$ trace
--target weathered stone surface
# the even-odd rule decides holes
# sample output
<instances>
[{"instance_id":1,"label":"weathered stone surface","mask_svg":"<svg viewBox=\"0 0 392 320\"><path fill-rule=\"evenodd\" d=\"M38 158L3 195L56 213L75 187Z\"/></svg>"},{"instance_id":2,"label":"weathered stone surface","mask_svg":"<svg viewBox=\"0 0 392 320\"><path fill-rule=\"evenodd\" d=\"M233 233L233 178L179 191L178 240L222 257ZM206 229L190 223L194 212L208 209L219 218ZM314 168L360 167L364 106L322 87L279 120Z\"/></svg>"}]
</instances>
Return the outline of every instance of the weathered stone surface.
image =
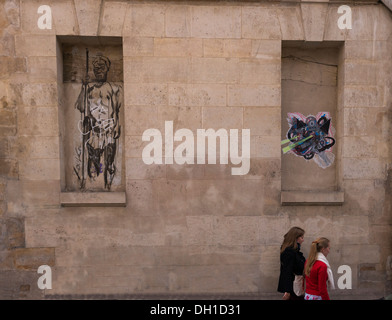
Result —
<instances>
[{"instance_id":1,"label":"weathered stone surface","mask_svg":"<svg viewBox=\"0 0 392 320\"><path fill-rule=\"evenodd\" d=\"M282 36L282 40L304 40L304 29L302 23L301 12L300 8L296 6L297 7L283 7L278 11L278 15Z\"/></svg>"},{"instance_id":2,"label":"weathered stone surface","mask_svg":"<svg viewBox=\"0 0 392 320\"><path fill-rule=\"evenodd\" d=\"M18 109L17 117L19 133L21 135L44 136L58 136L58 111L56 108L40 107L27 107Z\"/></svg>"},{"instance_id":3,"label":"weathered stone surface","mask_svg":"<svg viewBox=\"0 0 392 320\"><path fill-rule=\"evenodd\" d=\"M19 163L19 178L23 180L60 180L60 168L58 159L31 159L27 160L21 160Z\"/></svg>"},{"instance_id":4,"label":"weathered stone surface","mask_svg":"<svg viewBox=\"0 0 392 320\"><path fill-rule=\"evenodd\" d=\"M40 83L57 81L57 59L54 57L29 57L27 62L30 81Z\"/></svg>"},{"instance_id":5,"label":"weathered stone surface","mask_svg":"<svg viewBox=\"0 0 392 320\"><path fill-rule=\"evenodd\" d=\"M155 84L125 83L125 87L126 89L124 97L124 101L126 105L141 106L162 105L166 105L168 97L167 92L168 88L167 84Z\"/></svg>"},{"instance_id":6,"label":"weathered stone surface","mask_svg":"<svg viewBox=\"0 0 392 320\"><path fill-rule=\"evenodd\" d=\"M363 85L359 86L347 87L344 94L344 102L346 107L381 107L383 102L383 88L374 86L364 86Z\"/></svg>"},{"instance_id":7,"label":"weathered stone surface","mask_svg":"<svg viewBox=\"0 0 392 320\"><path fill-rule=\"evenodd\" d=\"M280 85L280 78L279 76L281 67L279 63L275 63L270 62L266 63L258 59L244 59L240 61L240 69L239 82L242 84L251 84L258 83L264 85Z\"/></svg>"},{"instance_id":8,"label":"weathered stone surface","mask_svg":"<svg viewBox=\"0 0 392 320\"><path fill-rule=\"evenodd\" d=\"M124 74L124 81L131 83L161 83L165 81L169 83L185 83L189 82L191 66L188 59L176 57L165 57L161 58L153 57L144 57L140 58L134 58L125 61L126 67Z\"/></svg>"},{"instance_id":9,"label":"weathered stone surface","mask_svg":"<svg viewBox=\"0 0 392 320\"><path fill-rule=\"evenodd\" d=\"M23 85L21 94L22 96L22 103L26 106L37 107L52 106L56 106L58 102L57 97L57 86L53 84L49 84L43 83L45 84L29 84Z\"/></svg>"},{"instance_id":10,"label":"weathered stone surface","mask_svg":"<svg viewBox=\"0 0 392 320\"><path fill-rule=\"evenodd\" d=\"M137 56L145 57L148 56L153 56L154 54L154 38L150 37L125 37L124 35L123 40L123 53L124 57Z\"/></svg>"},{"instance_id":11,"label":"weathered stone surface","mask_svg":"<svg viewBox=\"0 0 392 320\"><path fill-rule=\"evenodd\" d=\"M316 4L308 4L304 1L301 5L301 15L303 20L304 32L306 41L322 41L323 39L328 6L324 3Z\"/></svg>"},{"instance_id":12,"label":"weathered stone surface","mask_svg":"<svg viewBox=\"0 0 392 320\"><path fill-rule=\"evenodd\" d=\"M0 125L3 126L9 125L11 124L15 124L16 120L16 115L14 110L0 109Z\"/></svg>"},{"instance_id":13,"label":"weathered stone surface","mask_svg":"<svg viewBox=\"0 0 392 320\"><path fill-rule=\"evenodd\" d=\"M55 262L55 248L19 248L13 250L14 261L16 269L32 270L30 269L36 270L41 265L54 266Z\"/></svg>"},{"instance_id":14,"label":"weathered stone surface","mask_svg":"<svg viewBox=\"0 0 392 320\"><path fill-rule=\"evenodd\" d=\"M77 206L75 207L84 206L126 206L126 200L125 193L113 192L108 193L106 192L82 193L78 193L62 192L60 195L60 202L62 206Z\"/></svg>"},{"instance_id":15,"label":"weathered stone surface","mask_svg":"<svg viewBox=\"0 0 392 320\"><path fill-rule=\"evenodd\" d=\"M34 56L56 56L56 39L54 35L29 35L21 34L15 36L15 47L16 55L19 56L29 57Z\"/></svg>"},{"instance_id":16,"label":"weathered stone surface","mask_svg":"<svg viewBox=\"0 0 392 320\"><path fill-rule=\"evenodd\" d=\"M279 273L279 249L285 233L295 224L306 229L303 251L307 257L311 241L322 235L332 240L329 260L335 275L342 264L352 267L353 289L330 292L333 299L379 298L390 291L391 231L391 136L392 68L391 13L384 5L375 1L351 5L353 28L341 30L337 24L339 3L324 1L315 2L171 1L142 2L89 0L23 1L6 0L0 10L0 193L0 299L35 299L67 297L97 298L146 296L223 297L281 298L276 289ZM105 44L89 54L113 54L120 46L112 66L124 79L124 102L121 106L122 164L118 169L123 179L122 189L109 192L65 192L70 160L75 145L64 147L69 128L78 126L70 118L85 72L85 45ZM164 138L165 121L173 121L173 130L188 129L196 136L197 129L250 129L250 169L245 176L232 176L233 164L145 164L141 156L147 142L141 138L148 128L158 129ZM301 158L282 153L281 141L287 133L287 112L315 114L321 111L331 112L336 141L334 165L326 170L310 165ZM53 289L44 291L37 288L37 267L44 264L51 265L53 273ZM52 30L40 30L37 24L37 9L43 3L52 8ZM75 41L74 35L81 36L78 47L65 51L60 42ZM79 49L79 60L75 66L62 56ZM89 76L94 77L90 64Z\"/></svg>"},{"instance_id":17,"label":"weathered stone surface","mask_svg":"<svg viewBox=\"0 0 392 320\"><path fill-rule=\"evenodd\" d=\"M240 68L238 59L220 58L193 58L192 61L192 82L199 83L235 83L239 81L239 70Z\"/></svg>"},{"instance_id":18,"label":"weathered stone surface","mask_svg":"<svg viewBox=\"0 0 392 320\"><path fill-rule=\"evenodd\" d=\"M13 215L17 215L23 212L24 216L30 216L36 213L35 209L49 209L59 207L59 194L60 188L58 180L14 180L7 183L6 193L7 205L7 212Z\"/></svg>"},{"instance_id":19,"label":"weathered stone surface","mask_svg":"<svg viewBox=\"0 0 392 320\"><path fill-rule=\"evenodd\" d=\"M129 6L125 17L123 29L123 34L128 36L145 37L155 37L159 38L164 36L165 30L165 20L164 7L157 5L152 5L147 8L142 4L134 4Z\"/></svg>"},{"instance_id":20,"label":"weathered stone surface","mask_svg":"<svg viewBox=\"0 0 392 320\"><path fill-rule=\"evenodd\" d=\"M77 20L80 34L92 36L98 35L98 28L100 19L100 15L102 3L102 1L98 0L86 0L88 1L75 0L74 3Z\"/></svg>"},{"instance_id":21,"label":"weathered stone surface","mask_svg":"<svg viewBox=\"0 0 392 320\"><path fill-rule=\"evenodd\" d=\"M126 106L125 113L125 131L127 135L133 135L142 136L144 131L149 128L160 128L163 124L158 121L158 107L149 105L142 105L138 106Z\"/></svg>"},{"instance_id":22,"label":"weathered stone surface","mask_svg":"<svg viewBox=\"0 0 392 320\"><path fill-rule=\"evenodd\" d=\"M45 293L44 290L39 289L37 285L38 276L36 270L5 270L1 271L0 284L0 294L3 300L22 300L24 299L33 300L45 299L44 298Z\"/></svg>"},{"instance_id":23,"label":"weathered stone surface","mask_svg":"<svg viewBox=\"0 0 392 320\"><path fill-rule=\"evenodd\" d=\"M346 179L358 179L362 178L369 179L382 179L385 175L385 165L383 161L379 159L370 158L343 158L343 174Z\"/></svg>"},{"instance_id":24,"label":"weathered stone surface","mask_svg":"<svg viewBox=\"0 0 392 320\"><path fill-rule=\"evenodd\" d=\"M203 39L203 49L205 57L250 57L252 53L252 40L248 39L217 39L213 38L211 39Z\"/></svg>"},{"instance_id":25,"label":"weathered stone surface","mask_svg":"<svg viewBox=\"0 0 392 320\"><path fill-rule=\"evenodd\" d=\"M18 161L13 159L1 159L0 157L0 175L1 177L12 178L18 178L19 169L18 166Z\"/></svg>"},{"instance_id":26,"label":"weathered stone surface","mask_svg":"<svg viewBox=\"0 0 392 320\"><path fill-rule=\"evenodd\" d=\"M205 108L203 111L203 127L207 129L210 128L217 130L221 128L226 129L228 133L230 129L237 129L241 130L243 121L243 112L242 108L232 107L213 107L209 108ZM227 117L227 113L231 115L230 117Z\"/></svg>"},{"instance_id":27,"label":"weathered stone surface","mask_svg":"<svg viewBox=\"0 0 392 320\"><path fill-rule=\"evenodd\" d=\"M192 13L192 7L188 6L168 5L165 14L166 21L165 22L165 35L168 37L191 37Z\"/></svg>"},{"instance_id":28,"label":"weathered stone surface","mask_svg":"<svg viewBox=\"0 0 392 320\"><path fill-rule=\"evenodd\" d=\"M321 193L313 192L309 192L283 191L281 195L281 199L282 205L324 205L322 206L329 205L342 205L344 202L344 192L325 192Z\"/></svg>"},{"instance_id":29,"label":"weathered stone surface","mask_svg":"<svg viewBox=\"0 0 392 320\"><path fill-rule=\"evenodd\" d=\"M346 39L351 40L373 40L376 34L374 31L376 27L376 23L375 23L378 18L378 7L369 7L365 14L365 10L358 10L359 8L352 7L352 15L358 17L352 20L352 29L347 32Z\"/></svg>"},{"instance_id":30,"label":"weathered stone surface","mask_svg":"<svg viewBox=\"0 0 392 320\"><path fill-rule=\"evenodd\" d=\"M325 22L323 40L326 41L346 40L347 36L347 34L352 32L354 30L346 29L340 29L338 25L339 18L343 15L340 13L338 13L338 9L340 6L340 4L330 4L327 9L327 17Z\"/></svg>"},{"instance_id":31,"label":"weathered stone surface","mask_svg":"<svg viewBox=\"0 0 392 320\"><path fill-rule=\"evenodd\" d=\"M237 6L192 6L191 36L199 38L241 38L241 8Z\"/></svg>"},{"instance_id":32,"label":"weathered stone surface","mask_svg":"<svg viewBox=\"0 0 392 320\"><path fill-rule=\"evenodd\" d=\"M182 106L186 107L201 106L203 107L212 106L218 107L227 105L227 88L225 84L172 84L168 86L169 101L169 105L174 106Z\"/></svg>"},{"instance_id":33,"label":"weathered stone surface","mask_svg":"<svg viewBox=\"0 0 392 320\"><path fill-rule=\"evenodd\" d=\"M377 84L377 65L371 62L369 63L359 63L347 62L345 65L345 71L344 69L345 77L345 83L348 85L368 85L373 86Z\"/></svg>"},{"instance_id":34,"label":"weathered stone surface","mask_svg":"<svg viewBox=\"0 0 392 320\"><path fill-rule=\"evenodd\" d=\"M280 39L281 35L280 26L278 16L278 12L276 8L262 7L247 7L245 6L242 10L242 34L241 32L243 38L262 39Z\"/></svg>"},{"instance_id":35,"label":"weathered stone surface","mask_svg":"<svg viewBox=\"0 0 392 320\"><path fill-rule=\"evenodd\" d=\"M56 35L75 35L80 34L80 30L79 26L78 17L75 13L75 7L73 2L65 0L66 1L56 1L56 6L51 6L52 12L52 20L53 24L52 26L55 30Z\"/></svg>"},{"instance_id":36,"label":"weathered stone surface","mask_svg":"<svg viewBox=\"0 0 392 320\"><path fill-rule=\"evenodd\" d=\"M254 107L250 108L244 108L244 128L249 128L252 135L269 136L274 136L279 135L280 127L280 110L277 108L263 108ZM265 125L260 126L259 123L263 123Z\"/></svg>"},{"instance_id":37,"label":"weathered stone surface","mask_svg":"<svg viewBox=\"0 0 392 320\"><path fill-rule=\"evenodd\" d=\"M199 56L199 57L203 55L203 40L196 38L163 38L161 39L157 37L154 41L154 51L155 55L163 57L165 56L176 57L186 57Z\"/></svg>"},{"instance_id":38,"label":"weathered stone surface","mask_svg":"<svg viewBox=\"0 0 392 320\"><path fill-rule=\"evenodd\" d=\"M51 29L40 29L38 25L38 20L44 13L38 13L38 8L43 4L38 1L20 1L20 10L21 28L24 33L29 34L54 34L55 30L53 24ZM73 15L68 15L70 19ZM49 13L45 10L46 15ZM48 23L45 18L45 23Z\"/></svg>"},{"instance_id":39,"label":"weathered stone surface","mask_svg":"<svg viewBox=\"0 0 392 320\"><path fill-rule=\"evenodd\" d=\"M123 2L104 2L101 15L101 22L99 28L99 34L103 36L107 35L110 36L122 36L123 27L124 23L125 16L128 8L127 4Z\"/></svg>"},{"instance_id":40,"label":"weathered stone surface","mask_svg":"<svg viewBox=\"0 0 392 320\"><path fill-rule=\"evenodd\" d=\"M3 57L0 57L0 77L4 79L7 79L12 73L17 72L26 72L26 62L25 58L13 58L5 56L6 57L1 56Z\"/></svg>"},{"instance_id":41,"label":"weathered stone surface","mask_svg":"<svg viewBox=\"0 0 392 320\"><path fill-rule=\"evenodd\" d=\"M32 136L23 136L19 137L17 142L13 142L17 145L17 151L18 157L22 158L39 159L48 159L46 158L59 159L59 141L58 137Z\"/></svg>"},{"instance_id":42,"label":"weathered stone surface","mask_svg":"<svg viewBox=\"0 0 392 320\"><path fill-rule=\"evenodd\" d=\"M24 228L24 219L18 218L11 218L7 219L1 219L1 242L0 251L7 250L11 250L16 248L20 248L25 246Z\"/></svg>"},{"instance_id":43,"label":"weathered stone surface","mask_svg":"<svg viewBox=\"0 0 392 320\"><path fill-rule=\"evenodd\" d=\"M280 105L280 101L281 97L280 92L280 86L262 85L255 84L251 85L228 85L228 105L231 106L258 107L275 107Z\"/></svg>"}]
</instances>

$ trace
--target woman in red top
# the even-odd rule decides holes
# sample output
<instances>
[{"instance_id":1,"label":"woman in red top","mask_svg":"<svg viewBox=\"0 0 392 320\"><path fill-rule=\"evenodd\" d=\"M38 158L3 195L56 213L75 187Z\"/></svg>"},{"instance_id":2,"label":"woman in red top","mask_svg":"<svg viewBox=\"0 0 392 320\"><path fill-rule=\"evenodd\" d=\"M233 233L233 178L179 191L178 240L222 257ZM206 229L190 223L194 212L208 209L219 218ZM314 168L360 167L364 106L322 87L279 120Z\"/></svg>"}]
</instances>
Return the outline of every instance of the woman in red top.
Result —
<instances>
[{"instance_id":1,"label":"woman in red top","mask_svg":"<svg viewBox=\"0 0 392 320\"><path fill-rule=\"evenodd\" d=\"M327 288L327 282L334 289L333 279L333 275L327 259L325 258L329 253L330 249L329 240L325 238L318 238L317 240L313 241L311 247L308 258L305 264L305 269L304 267L305 275L306 286L305 293L305 300L330 300Z\"/></svg>"}]
</instances>

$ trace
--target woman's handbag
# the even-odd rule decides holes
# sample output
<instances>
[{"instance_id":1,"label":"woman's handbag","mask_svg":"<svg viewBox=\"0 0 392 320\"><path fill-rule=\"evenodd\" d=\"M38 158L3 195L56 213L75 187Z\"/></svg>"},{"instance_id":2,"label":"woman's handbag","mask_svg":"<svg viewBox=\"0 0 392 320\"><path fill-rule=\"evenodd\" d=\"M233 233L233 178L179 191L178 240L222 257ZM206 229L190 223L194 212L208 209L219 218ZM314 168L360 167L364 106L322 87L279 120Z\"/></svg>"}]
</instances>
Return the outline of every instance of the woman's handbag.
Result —
<instances>
[{"instance_id":1,"label":"woman's handbag","mask_svg":"<svg viewBox=\"0 0 392 320\"><path fill-rule=\"evenodd\" d=\"M300 296L304 295L304 276L302 275L295 275L295 278L293 282L293 289L294 293L298 296Z\"/></svg>"}]
</instances>

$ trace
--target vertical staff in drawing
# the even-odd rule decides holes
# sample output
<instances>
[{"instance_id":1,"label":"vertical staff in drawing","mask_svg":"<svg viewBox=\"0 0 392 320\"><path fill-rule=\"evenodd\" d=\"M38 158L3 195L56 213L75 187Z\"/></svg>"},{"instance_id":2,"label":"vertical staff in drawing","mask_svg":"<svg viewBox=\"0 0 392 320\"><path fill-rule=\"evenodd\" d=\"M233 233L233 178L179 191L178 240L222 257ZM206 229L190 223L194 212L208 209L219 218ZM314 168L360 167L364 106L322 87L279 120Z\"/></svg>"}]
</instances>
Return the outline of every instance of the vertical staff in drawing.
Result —
<instances>
[{"instance_id":1,"label":"vertical staff in drawing","mask_svg":"<svg viewBox=\"0 0 392 320\"><path fill-rule=\"evenodd\" d=\"M87 47L86 49L86 70L85 77L83 83L84 92L83 107L83 114L81 113L83 124L82 141L83 139L82 156L82 172L81 189L85 189L85 164L84 166L85 160L85 147L84 149L85 143L86 135L88 124L85 124L86 115L87 103L87 91L89 76L88 77L89 67L89 52Z\"/></svg>"},{"instance_id":2,"label":"vertical staff in drawing","mask_svg":"<svg viewBox=\"0 0 392 320\"><path fill-rule=\"evenodd\" d=\"M115 175L117 171L116 164L116 156L119 144L118 140L121 134L121 127L119 121L119 111L121 106L122 90L121 86L108 82L107 77L111 63L108 57L101 55L97 55L92 62L95 79L91 83L88 75L89 69L88 65L89 61L88 48L86 51L86 73L79 96L75 104L75 108L80 111L81 117L78 124L78 128L82 138L81 165L73 168L79 180L79 185L82 190L87 189L86 181L95 182L102 172L104 179L103 183L105 189L110 190Z\"/></svg>"}]
</instances>

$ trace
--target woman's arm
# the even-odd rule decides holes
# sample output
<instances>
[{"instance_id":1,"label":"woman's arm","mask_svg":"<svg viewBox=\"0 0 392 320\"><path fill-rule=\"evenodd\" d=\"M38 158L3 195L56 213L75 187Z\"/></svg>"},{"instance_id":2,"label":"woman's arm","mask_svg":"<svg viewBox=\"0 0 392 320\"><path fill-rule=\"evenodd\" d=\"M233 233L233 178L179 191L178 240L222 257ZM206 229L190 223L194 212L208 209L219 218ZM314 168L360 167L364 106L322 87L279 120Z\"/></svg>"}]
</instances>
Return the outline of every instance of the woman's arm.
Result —
<instances>
[{"instance_id":1,"label":"woman's arm","mask_svg":"<svg viewBox=\"0 0 392 320\"><path fill-rule=\"evenodd\" d=\"M287 249L282 253L281 258L281 276L280 274L281 287L282 291L287 292L293 292L293 272L295 256L295 252L291 250Z\"/></svg>"},{"instance_id":2,"label":"woman's arm","mask_svg":"<svg viewBox=\"0 0 392 320\"><path fill-rule=\"evenodd\" d=\"M327 279L328 281L327 267L323 262L319 269L318 276L318 283L320 295L322 298L322 300L330 300L327 288Z\"/></svg>"}]
</instances>

